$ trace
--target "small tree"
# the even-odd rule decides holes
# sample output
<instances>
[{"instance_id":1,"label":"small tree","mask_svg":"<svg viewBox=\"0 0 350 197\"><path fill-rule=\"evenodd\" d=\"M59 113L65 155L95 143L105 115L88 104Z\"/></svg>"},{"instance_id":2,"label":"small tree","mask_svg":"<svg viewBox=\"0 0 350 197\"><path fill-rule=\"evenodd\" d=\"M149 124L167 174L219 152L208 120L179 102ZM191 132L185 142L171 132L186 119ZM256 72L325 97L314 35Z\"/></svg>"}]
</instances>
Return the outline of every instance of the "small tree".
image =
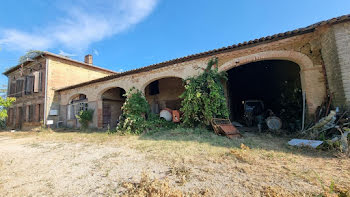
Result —
<instances>
[{"instance_id":1,"label":"small tree","mask_svg":"<svg viewBox=\"0 0 350 197\"><path fill-rule=\"evenodd\" d=\"M193 127L198 126L208 126L212 118L228 118L228 109L226 99L224 95L224 91L223 86L221 82L223 80L227 80L226 73L222 72L218 72L217 66L213 68L213 65L217 65L219 59L215 58L209 61L207 67L202 74L198 76L190 78L185 81L185 89L184 93L179 97L183 99L182 103L182 108L180 109L183 113L182 120L185 126Z\"/></svg>"},{"instance_id":2,"label":"small tree","mask_svg":"<svg viewBox=\"0 0 350 197\"><path fill-rule=\"evenodd\" d=\"M5 128L6 126L6 119L8 115L7 114L7 108L11 107L12 105L16 100L16 98L12 97L8 97L6 98L0 97L0 126L1 128Z\"/></svg>"},{"instance_id":3,"label":"small tree","mask_svg":"<svg viewBox=\"0 0 350 197\"><path fill-rule=\"evenodd\" d=\"M88 127L89 122L91 122L93 118L94 109L93 111L93 109L89 109L84 111L85 110L80 111L78 115L76 115L76 117L81 125L82 130L83 129L87 129Z\"/></svg>"},{"instance_id":4,"label":"small tree","mask_svg":"<svg viewBox=\"0 0 350 197\"><path fill-rule=\"evenodd\" d=\"M21 64L28 60L28 59L32 59L42 54L44 52L37 50L29 50L24 54L26 55L21 56L18 61L19 64Z\"/></svg>"}]
</instances>

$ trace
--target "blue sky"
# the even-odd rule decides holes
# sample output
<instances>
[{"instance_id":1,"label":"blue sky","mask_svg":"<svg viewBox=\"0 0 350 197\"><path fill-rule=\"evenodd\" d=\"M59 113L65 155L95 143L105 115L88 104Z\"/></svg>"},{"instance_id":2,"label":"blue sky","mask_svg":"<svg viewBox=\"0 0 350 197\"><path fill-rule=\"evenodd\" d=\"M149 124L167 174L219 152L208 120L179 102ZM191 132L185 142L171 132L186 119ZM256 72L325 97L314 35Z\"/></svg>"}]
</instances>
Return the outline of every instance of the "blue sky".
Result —
<instances>
[{"instance_id":1,"label":"blue sky","mask_svg":"<svg viewBox=\"0 0 350 197\"><path fill-rule=\"evenodd\" d=\"M78 0L53 0L49 1L37 0L2 0L0 10L0 69L2 73L6 68L16 65L19 57L28 49L46 50L54 53L68 55L77 60L83 60L84 55L90 53L94 55L94 64L103 67L117 71L124 71L156 63L245 41L310 25L317 22L350 13L350 0L295 0L291 1L269 0L244 0L239 1L229 0L175 0L106 0L102 1ZM7 84L7 79L3 74L0 78L0 85Z\"/></svg>"}]
</instances>

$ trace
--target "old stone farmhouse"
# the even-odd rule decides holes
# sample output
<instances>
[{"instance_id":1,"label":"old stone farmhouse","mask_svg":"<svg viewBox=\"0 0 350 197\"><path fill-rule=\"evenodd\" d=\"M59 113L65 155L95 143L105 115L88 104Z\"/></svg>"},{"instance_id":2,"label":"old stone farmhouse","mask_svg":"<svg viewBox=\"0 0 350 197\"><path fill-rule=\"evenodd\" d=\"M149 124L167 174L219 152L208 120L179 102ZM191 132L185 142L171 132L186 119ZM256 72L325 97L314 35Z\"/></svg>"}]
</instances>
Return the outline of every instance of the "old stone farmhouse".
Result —
<instances>
[{"instance_id":1,"label":"old stone farmhouse","mask_svg":"<svg viewBox=\"0 0 350 197\"><path fill-rule=\"evenodd\" d=\"M224 85L232 120L240 116L242 101L249 99L260 99L271 108L278 110L282 83L291 83L300 84L301 90L306 93L307 113L311 116L325 99L327 95L331 95L333 106L346 107L350 106L350 14L340 17L321 22L302 28L237 44L168 61L120 73L113 72L93 65L91 54L85 57L85 62L80 62L61 56L46 52L34 59L12 68L4 73L8 78L8 95L17 97L17 101L8 112L8 126L14 128L22 128L34 126L49 122L55 126L79 127L75 114L82 110L92 108L95 112L91 127L102 128L108 125L114 127L121 112L121 106L125 100L123 93L133 87L143 91L154 113L158 113L163 108L179 109L181 101L178 96L182 93L184 89L182 80L200 73L206 66L209 59L217 56L219 63L218 67L220 71L228 71L228 80Z\"/></svg>"}]
</instances>

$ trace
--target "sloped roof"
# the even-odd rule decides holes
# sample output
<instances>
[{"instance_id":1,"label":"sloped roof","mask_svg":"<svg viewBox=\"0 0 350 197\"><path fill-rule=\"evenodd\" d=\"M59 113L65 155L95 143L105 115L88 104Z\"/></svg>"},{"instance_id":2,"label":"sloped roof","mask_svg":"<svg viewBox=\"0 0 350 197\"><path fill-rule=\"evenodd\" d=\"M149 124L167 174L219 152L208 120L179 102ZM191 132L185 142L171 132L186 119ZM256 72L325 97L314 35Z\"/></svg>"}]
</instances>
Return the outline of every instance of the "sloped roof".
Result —
<instances>
[{"instance_id":1,"label":"sloped roof","mask_svg":"<svg viewBox=\"0 0 350 197\"><path fill-rule=\"evenodd\" d=\"M306 27L300 28L294 30L276 34L240 43L208 51L190 55L151 65L131 70L123 72L97 79L82 83L62 88L56 91L62 91L76 88L95 83L109 80L117 78L124 76L142 72L146 72L152 70L183 62L219 54L226 52L243 49L243 48L252 47L258 45L291 37L308 33L314 32L316 28L326 25L331 25L348 21L350 21L350 14L338 17L323 21L310 25Z\"/></svg>"},{"instance_id":2,"label":"sloped roof","mask_svg":"<svg viewBox=\"0 0 350 197\"><path fill-rule=\"evenodd\" d=\"M77 63L81 65L86 67L87 68L92 68L90 69L98 70L112 74L115 74L119 72L112 71L104 68L103 68L83 62L71 59L67 57L55 54L50 52L44 51L39 55L37 56L33 59L37 59L41 57L47 55L45 56L49 56L56 57L57 58L66 60L72 62ZM5 75L7 75L12 72L20 68L23 63L23 67L24 66L30 63L32 61L27 61L20 64L19 64L16 66L15 66L4 72L2 73Z\"/></svg>"}]
</instances>

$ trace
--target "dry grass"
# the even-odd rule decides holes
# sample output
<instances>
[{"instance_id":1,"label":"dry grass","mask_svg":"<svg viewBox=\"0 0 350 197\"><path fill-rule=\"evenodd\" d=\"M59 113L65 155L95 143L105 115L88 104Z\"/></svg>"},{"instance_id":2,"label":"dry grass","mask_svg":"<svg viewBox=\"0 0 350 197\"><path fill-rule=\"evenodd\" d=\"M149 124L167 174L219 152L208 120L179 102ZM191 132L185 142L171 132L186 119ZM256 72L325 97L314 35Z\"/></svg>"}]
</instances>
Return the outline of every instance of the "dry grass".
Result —
<instances>
[{"instance_id":1,"label":"dry grass","mask_svg":"<svg viewBox=\"0 0 350 197\"><path fill-rule=\"evenodd\" d=\"M123 186L126 190L119 196L125 197L129 196L136 197L178 197L189 196L194 197L205 196L209 196L211 195L210 191L206 190L201 191L196 193L192 192L185 193L178 189L176 189L170 185L169 180L160 180L156 179L152 180L146 173L141 174L141 179L140 181L136 183L130 182L126 182L122 183L122 188Z\"/></svg>"},{"instance_id":2,"label":"dry grass","mask_svg":"<svg viewBox=\"0 0 350 197\"><path fill-rule=\"evenodd\" d=\"M162 131L139 136L119 136L115 134L111 135L101 132L54 132L50 131L36 132L0 133L0 137L4 136L16 138L34 138L33 148L45 141L56 142L97 144L107 146L127 147L144 155L147 161L152 161L167 166L169 170L165 174L164 180L142 178L139 182L125 182L126 195L136 196L144 194L150 191L156 191L152 196L180 196L189 195L191 190L195 194L234 196L243 193L247 196L320 196L349 195L350 183L350 159L336 156L335 152L327 152L320 150L289 147L287 144L288 138L273 136L269 134L259 134L245 133L244 138L231 140L214 134L205 130L174 129L170 131Z\"/></svg>"}]
</instances>

